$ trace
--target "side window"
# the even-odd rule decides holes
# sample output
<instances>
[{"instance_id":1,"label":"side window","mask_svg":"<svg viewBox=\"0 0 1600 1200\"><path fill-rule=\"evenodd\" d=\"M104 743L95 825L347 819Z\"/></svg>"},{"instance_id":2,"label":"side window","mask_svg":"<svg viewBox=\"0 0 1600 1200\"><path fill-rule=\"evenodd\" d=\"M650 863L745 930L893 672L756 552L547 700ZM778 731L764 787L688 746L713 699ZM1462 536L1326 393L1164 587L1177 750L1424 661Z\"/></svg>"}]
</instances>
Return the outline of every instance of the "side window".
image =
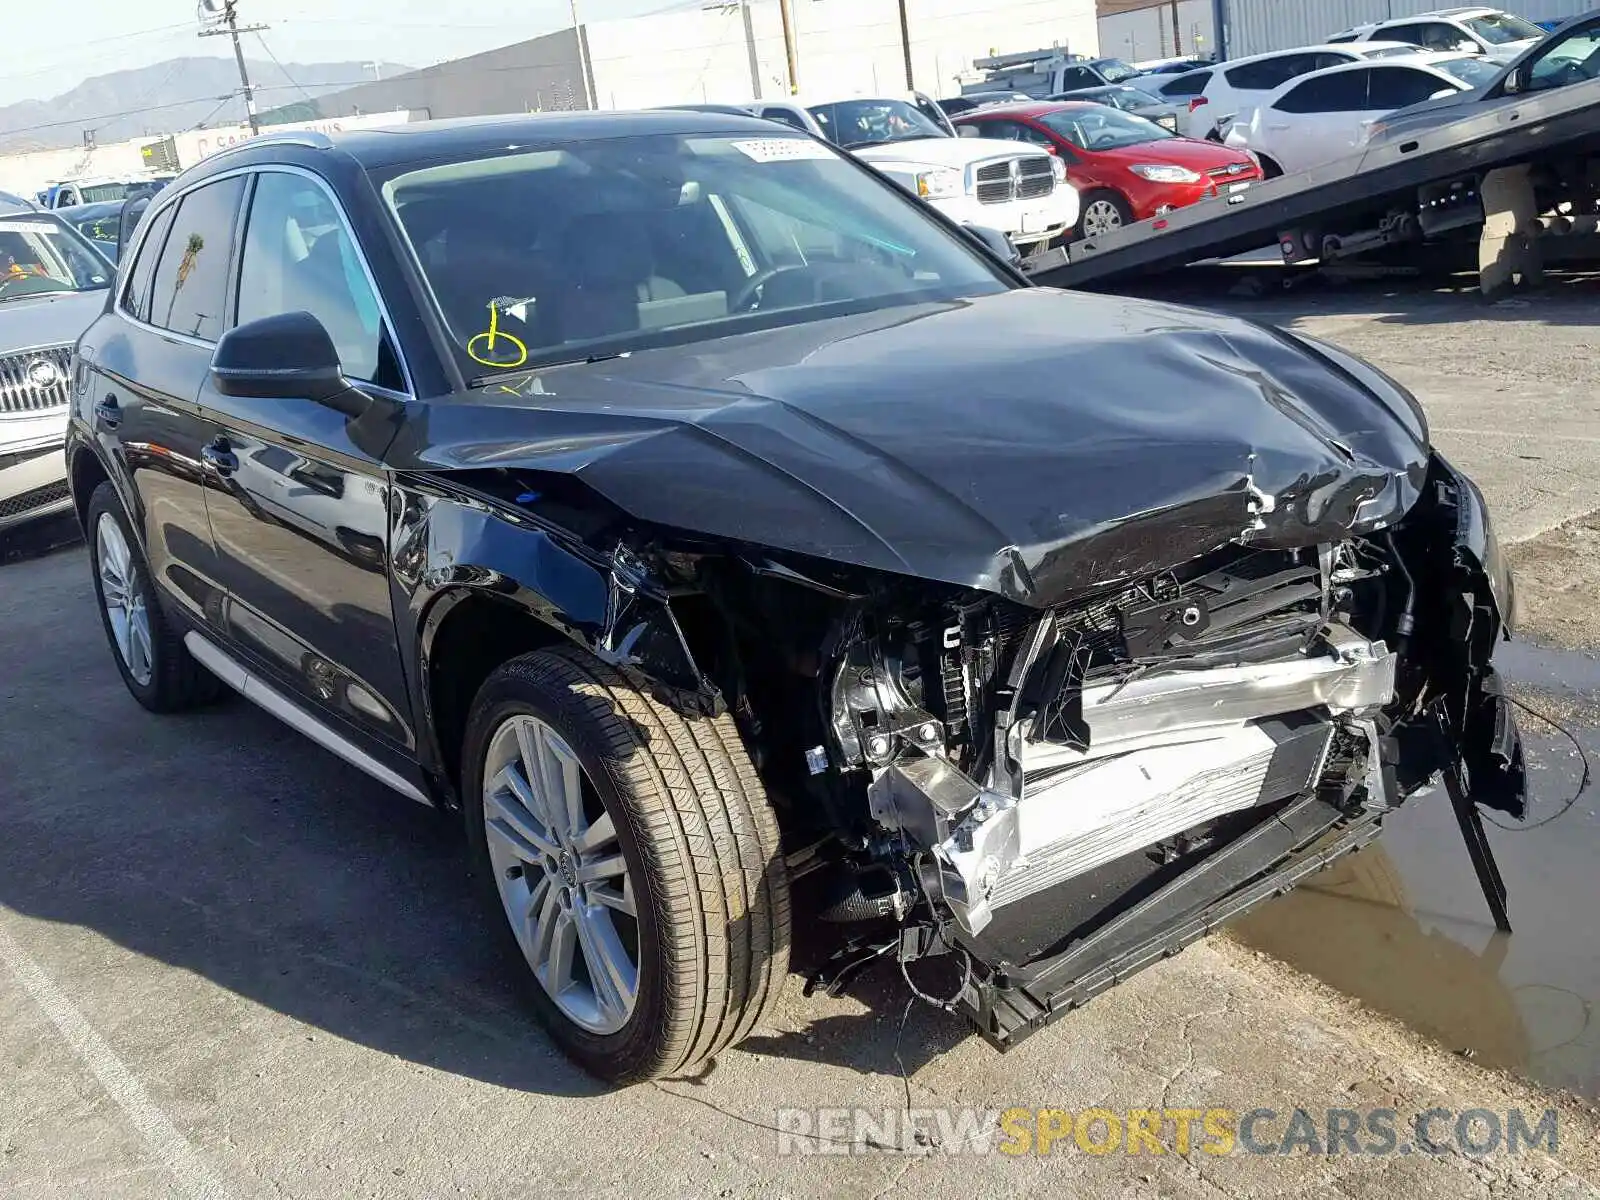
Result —
<instances>
[{"instance_id":1,"label":"side window","mask_svg":"<svg viewBox=\"0 0 1600 1200\"><path fill-rule=\"evenodd\" d=\"M992 120L981 123L982 137L1007 140L1043 146L1053 145L1052 139L1042 132L1020 122L1011 120Z\"/></svg>"},{"instance_id":2,"label":"side window","mask_svg":"<svg viewBox=\"0 0 1600 1200\"><path fill-rule=\"evenodd\" d=\"M1274 106L1282 111L1297 113L1320 113L1362 111L1367 107L1367 70L1355 70L1309 79L1288 91Z\"/></svg>"},{"instance_id":3,"label":"side window","mask_svg":"<svg viewBox=\"0 0 1600 1200\"><path fill-rule=\"evenodd\" d=\"M1162 85L1159 89L1162 96L1171 99L1185 99L1199 96L1205 89L1211 78L1211 71L1198 71L1183 75L1170 83Z\"/></svg>"},{"instance_id":4,"label":"side window","mask_svg":"<svg viewBox=\"0 0 1600 1200\"><path fill-rule=\"evenodd\" d=\"M154 325L214 342L222 334L232 238L245 178L238 176L200 187L182 198L155 272L149 321Z\"/></svg>"},{"instance_id":5,"label":"side window","mask_svg":"<svg viewBox=\"0 0 1600 1200\"><path fill-rule=\"evenodd\" d=\"M804 122L790 110L776 107L769 107L762 110L761 114L763 118L778 122L804 132L810 132Z\"/></svg>"},{"instance_id":6,"label":"side window","mask_svg":"<svg viewBox=\"0 0 1600 1200\"><path fill-rule=\"evenodd\" d=\"M1437 92L1449 88L1450 84L1428 73L1405 66L1376 67L1371 70L1367 109L1389 111L1425 101Z\"/></svg>"},{"instance_id":7,"label":"side window","mask_svg":"<svg viewBox=\"0 0 1600 1200\"><path fill-rule=\"evenodd\" d=\"M1061 91L1101 85L1102 81L1086 68L1080 67L1073 67L1063 69L1061 80Z\"/></svg>"},{"instance_id":8,"label":"side window","mask_svg":"<svg viewBox=\"0 0 1600 1200\"><path fill-rule=\"evenodd\" d=\"M1566 38L1549 46L1540 57L1532 62L1529 77L1529 91L1545 90L1600 77L1600 26L1584 30L1575 31Z\"/></svg>"},{"instance_id":9,"label":"side window","mask_svg":"<svg viewBox=\"0 0 1600 1200\"><path fill-rule=\"evenodd\" d=\"M1473 51L1480 49L1462 30L1444 22L1418 22L1413 24L1394 27L1383 31L1383 39L1406 42L1436 51L1454 51L1464 46Z\"/></svg>"},{"instance_id":10,"label":"side window","mask_svg":"<svg viewBox=\"0 0 1600 1200\"><path fill-rule=\"evenodd\" d=\"M1313 56L1314 64L1309 70L1322 70L1342 65L1349 62L1356 61L1358 56L1351 53L1333 52L1320 52Z\"/></svg>"},{"instance_id":11,"label":"side window","mask_svg":"<svg viewBox=\"0 0 1600 1200\"><path fill-rule=\"evenodd\" d=\"M320 185L300 175L268 171L259 175L248 218L241 262L237 321L241 324L283 312L306 311L317 317L332 337L347 376L397 389L401 386L385 353L383 324L378 302L365 275L352 238L332 200Z\"/></svg>"},{"instance_id":12,"label":"side window","mask_svg":"<svg viewBox=\"0 0 1600 1200\"><path fill-rule=\"evenodd\" d=\"M1043 147L1053 146L1054 142L1046 133L1022 122L1006 122L1011 127L1011 131L1006 136L1013 140Z\"/></svg>"},{"instance_id":13,"label":"side window","mask_svg":"<svg viewBox=\"0 0 1600 1200\"><path fill-rule=\"evenodd\" d=\"M162 254L165 241L173 221L174 207L168 207L156 217L148 232L137 260L132 266L122 298L122 308L130 315L141 321L149 321L152 286L157 263Z\"/></svg>"},{"instance_id":14,"label":"side window","mask_svg":"<svg viewBox=\"0 0 1600 1200\"><path fill-rule=\"evenodd\" d=\"M1266 60L1245 64L1225 71L1225 77L1230 86L1242 90L1271 91L1303 72L1296 69L1296 63L1308 55L1282 55Z\"/></svg>"}]
</instances>

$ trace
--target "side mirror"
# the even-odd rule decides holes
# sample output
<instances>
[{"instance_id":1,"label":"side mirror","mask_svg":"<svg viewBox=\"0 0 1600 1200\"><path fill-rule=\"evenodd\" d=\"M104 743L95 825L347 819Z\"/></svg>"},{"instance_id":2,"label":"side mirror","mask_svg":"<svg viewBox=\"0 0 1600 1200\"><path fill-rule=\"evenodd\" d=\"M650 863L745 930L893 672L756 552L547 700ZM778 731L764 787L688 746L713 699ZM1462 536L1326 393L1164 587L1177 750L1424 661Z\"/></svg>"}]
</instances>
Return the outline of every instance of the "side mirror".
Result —
<instances>
[{"instance_id":1,"label":"side mirror","mask_svg":"<svg viewBox=\"0 0 1600 1200\"><path fill-rule=\"evenodd\" d=\"M990 252L1015 268L1020 268L1022 258L1020 253L1003 231L994 228L964 222L963 229L967 235Z\"/></svg>"},{"instance_id":2,"label":"side mirror","mask_svg":"<svg viewBox=\"0 0 1600 1200\"><path fill-rule=\"evenodd\" d=\"M343 375L336 347L324 326L309 312L297 311L262 318L237 327L226 333L218 344L209 370L214 386L222 395L244 398L277 399L304 398L357 418L370 407L367 398L353 388Z\"/></svg>"}]
</instances>

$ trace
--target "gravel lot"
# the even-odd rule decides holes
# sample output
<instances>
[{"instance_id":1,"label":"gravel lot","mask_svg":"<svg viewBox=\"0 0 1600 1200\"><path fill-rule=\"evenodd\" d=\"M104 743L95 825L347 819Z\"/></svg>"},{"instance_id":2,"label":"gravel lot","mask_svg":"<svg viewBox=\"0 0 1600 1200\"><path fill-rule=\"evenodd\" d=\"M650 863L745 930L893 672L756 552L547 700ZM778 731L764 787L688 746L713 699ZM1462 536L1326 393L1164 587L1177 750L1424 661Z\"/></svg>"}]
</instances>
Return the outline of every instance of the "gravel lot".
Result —
<instances>
[{"instance_id":1,"label":"gravel lot","mask_svg":"<svg viewBox=\"0 0 1600 1200\"><path fill-rule=\"evenodd\" d=\"M1131 981L1002 1058L933 1009L912 1009L896 1048L904 994L888 975L870 975L841 1000L804 999L793 977L778 1023L698 1077L607 1095L553 1054L503 977L465 885L460 841L430 813L400 800L240 701L185 718L151 718L124 693L98 629L83 550L72 547L0 566L0 1032L0 1196L379 1196L880 1194L899 1189L930 1197L1010 1190L1082 1196L1535 1197L1600 1195L1600 1134L1593 1108L1488 1070L1225 938L1213 939ZM1364 287L1224 302L1237 311L1302 326L1368 356L1419 392L1444 450L1482 483L1506 537L1518 541L1535 613L1573 584L1569 556L1544 552L1600 506L1600 349L1594 288L1491 308L1475 297ZM817 1157L780 1154L777 1109L849 1104L898 1109L909 1094L916 1107L1274 1108L1559 1109L1559 1151L1489 1155L1088 1155L1068 1146L1047 1159L905 1147ZM1592 637L1593 615L1571 637Z\"/></svg>"}]
</instances>

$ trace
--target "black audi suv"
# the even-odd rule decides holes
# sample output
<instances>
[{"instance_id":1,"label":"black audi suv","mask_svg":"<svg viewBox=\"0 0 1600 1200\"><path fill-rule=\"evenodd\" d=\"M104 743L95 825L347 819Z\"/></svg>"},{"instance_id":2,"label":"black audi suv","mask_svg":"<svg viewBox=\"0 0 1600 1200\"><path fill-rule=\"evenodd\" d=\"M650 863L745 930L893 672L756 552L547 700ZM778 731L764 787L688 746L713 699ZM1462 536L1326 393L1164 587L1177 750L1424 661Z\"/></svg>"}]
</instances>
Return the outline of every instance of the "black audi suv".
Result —
<instances>
[{"instance_id":1,"label":"black audi suv","mask_svg":"<svg viewBox=\"0 0 1600 1200\"><path fill-rule=\"evenodd\" d=\"M488 916L554 1040L597 1076L628 1083L700 1065L768 1019L787 975L794 920L832 931L811 983L840 989L866 964L885 961L1002 1047L1376 835L1386 813L1437 780L1459 804L1523 811L1522 750L1490 658L1512 615L1512 587L1478 489L1431 448L1424 413L1394 380L1329 344L1199 310L1035 287L966 231L849 156L797 132L733 114L656 111L428 123L342 135L270 134L206 159L149 202L104 309L73 355L68 466L111 652L133 698L158 713L204 704L230 687L412 801L458 813Z\"/></svg>"}]
</instances>

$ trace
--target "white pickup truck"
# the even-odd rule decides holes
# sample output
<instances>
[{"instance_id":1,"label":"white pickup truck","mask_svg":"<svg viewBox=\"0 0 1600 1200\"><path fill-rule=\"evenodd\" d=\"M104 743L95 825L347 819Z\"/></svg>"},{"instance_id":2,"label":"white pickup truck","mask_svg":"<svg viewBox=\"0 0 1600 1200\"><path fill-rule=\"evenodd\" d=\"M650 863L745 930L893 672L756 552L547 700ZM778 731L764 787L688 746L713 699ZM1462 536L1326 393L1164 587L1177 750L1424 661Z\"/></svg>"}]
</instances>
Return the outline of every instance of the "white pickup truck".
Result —
<instances>
[{"instance_id":1,"label":"white pickup truck","mask_svg":"<svg viewBox=\"0 0 1600 1200\"><path fill-rule=\"evenodd\" d=\"M813 133L864 160L958 222L1003 231L1023 259L1024 270L1036 270L1051 264L1049 243L1075 226L1079 216L1079 194L1066 180L1065 163L1034 146L1006 140L958 137L948 118L927 95L913 92L839 97L796 96L742 103L740 109Z\"/></svg>"}]
</instances>

